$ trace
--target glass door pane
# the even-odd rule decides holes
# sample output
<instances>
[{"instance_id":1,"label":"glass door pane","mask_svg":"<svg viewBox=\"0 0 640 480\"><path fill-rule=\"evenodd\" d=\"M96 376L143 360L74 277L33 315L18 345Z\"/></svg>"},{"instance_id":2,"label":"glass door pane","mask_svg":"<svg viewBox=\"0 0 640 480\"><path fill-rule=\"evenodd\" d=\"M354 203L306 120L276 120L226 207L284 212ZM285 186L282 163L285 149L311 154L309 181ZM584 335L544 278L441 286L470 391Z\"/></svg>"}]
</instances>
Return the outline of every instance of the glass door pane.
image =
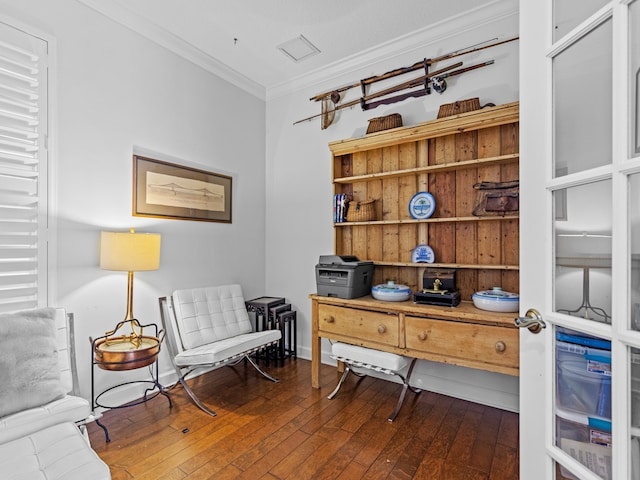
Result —
<instances>
[{"instance_id":1,"label":"glass door pane","mask_svg":"<svg viewBox=\"0 0 640 480\"><path fill-rule=\"evenodd\" d=\"M570 0L555 0L553 3L553 40L554 42L565 35L571 30L576 27L608 2L608 0L582 0L577 2Z\"/></svg>"},{"instance_id":2,"label":"glass door pane","mask_svg":"<svg viewBox=\"0 0 640 480\"><path fill-rule=\"evenodd\" d=\"M630 109L629 113L630 127L630 156L635 156L640 155L640 1L636 0L629 5L629 70L630 74L629 85L630 90L629 95L630 100L629 105Z\"/></svg>"},{"instance_id":3,"label":"glass door pane","mask_svg":"<svg viewBox=\"0 0 640 480\"><path fill-rule=\"evenodd\" d=\"M630 348L630 354L629 356L631 376L629 384L630 424L631 437L630 442L630 459L632 478L640 478L640 349L634 348Z\"/></svg>"},{"instance_id":4,"label":"glass door pane","mask_svg":"<svg viewBox=\"0 0 640 480\"><path fill-rule=\"evenodd\" d=\"M611 180L605 180L554 191L555 212L556 218L554 224L556 266L554 284L554 311L579 317L591 321L611 323L611 295L612 291L611 270L611 233L612 229Z\"/></svg>"},{"instance_id":5,"label":"glass door pane","mask_svg":"<svg viewBox=\"0 0 640 480\"><path fill-rule=\"evenodd\" d=\"M571 174L611 163L612 141L611 123L612 99L611 89L612 75L611 53L612 49L612 21L609 19L558 54L553 60L554 167L557 175L561 172ZM589 88L576 88L587 84Z\"/></svg>"},{"instance_id":6,"label":"glass door pane","mask_svg":"<svg viewBox=\"0 0 640 480\"><path fill-rule=\"evenodd\" d=\"M630 271L630 306L629 311L630 313L629 326L632 330L640 330L640 172L629 176L629 220L630 242L630 252L631 258L629 259Z\"/></svg>"},{"instance_id":7,"label":"glass door pane","mask_svg":"<svg viewBox=\"0 0 640 480\"><path fill-rule=\"evenodd\" d=\"M590 470L596 473L602 478L611 479L611 449L612 445L611 422L612 397L611 386L611 342L569 329L557 327L555 337L556 373L556 402L555 406L556 432L556 445ZM560 478L574 478L563 466Z\"/></svg>"}]
</instances>

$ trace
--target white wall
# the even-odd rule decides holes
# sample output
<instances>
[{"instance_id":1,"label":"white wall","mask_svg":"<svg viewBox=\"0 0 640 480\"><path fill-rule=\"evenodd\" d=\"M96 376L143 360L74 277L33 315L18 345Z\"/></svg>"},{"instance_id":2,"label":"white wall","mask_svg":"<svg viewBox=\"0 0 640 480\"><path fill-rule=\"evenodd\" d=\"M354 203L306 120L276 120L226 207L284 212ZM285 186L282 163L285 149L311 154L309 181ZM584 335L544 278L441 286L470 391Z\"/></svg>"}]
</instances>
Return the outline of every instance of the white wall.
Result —
<instances>
[{"instance_id":1,"label":"white wall","mask_svg":"<svg viewBox=\"0 0 640 480\"><path fill-rule=\"evenodd\" d=\"M495 64L448 80L448 89L441 95L436 93L364 112L358 107L339 111L332 126L322 131L318 119L295 125L295 121L320 113L320 104L309 100L314 95L401 67L497 37L504 39L516 36L518 30L517 1L503 0L486 6L445 24L425 26L425 30L402 40L397 46L402 49L389 54L381 62L374 59L367 65L361 65L362 58L355 58L326 72L316 72L316 82L301 78L296 88L287 93L273 92L267 101L266 168L267 221L266 226L267 252L267 295L285 296L298 312L298 340L299 356L310 359L310 302L307 295L316 291L315 270L319 255L333 252L331 157L327 144L332 141L364 135L369 118L400 112L405 126L436 118L440 104L479 96L481 104L491 103L500 104L518 100L518 41L434 65L434 70L460 60L467 66L494 58ZM415 383L429 389L516 411L518 400L518 379L514 377L422 361L414 373ZM353 89L343 102L359 97L360 89ZM409 75L397 78L385 85L391 85L413 78ZM329 344L323 341L324 360L328 362ZM370 92L380 91L381 86L375 85Z\"/></svg>"},{"instance_id":2,"label":"white wall","mask_svg":"<svg viewBox=\"0 0 640 480\"><path fill-rule=\"evenodd\" d=\"M83 396L90 397L90 336L97 338L124 318L126 303L126 274L98 269L99 236L101 230L127 231L129 227L162 234L161 270L136 274L134 293L134 313L142 323L159 323L158 297L170 293L174 288L233 282L242 283L247 299L262 295L265 282L265 204L264 159L265 103L73 0L0 0L1 20L13 19L56 40L57 57L54 61L52 99L57 99L50 122L58 128L53 143L52 219L57 225L56 249L52 252L57 262L57 274L53 279L52 303L75 313L79 371ZM233 176L233 224L135 218L131 213L132 179L132 155L134 151L155 157ZM146 377L147 371L114 372L96 371L97 391L125 380ZM160 361L163 372L171 371L163 350Z\"/></svg>"}]
</instances>

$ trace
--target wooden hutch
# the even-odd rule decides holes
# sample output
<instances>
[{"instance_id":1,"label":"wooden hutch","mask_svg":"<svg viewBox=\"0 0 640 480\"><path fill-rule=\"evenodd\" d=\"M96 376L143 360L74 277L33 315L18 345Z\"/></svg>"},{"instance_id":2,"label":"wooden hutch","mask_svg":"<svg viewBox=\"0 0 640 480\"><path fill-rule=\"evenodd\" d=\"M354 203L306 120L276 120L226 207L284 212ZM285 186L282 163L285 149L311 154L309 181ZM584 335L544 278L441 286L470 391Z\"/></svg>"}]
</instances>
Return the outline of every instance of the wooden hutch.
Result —
<instances>
[{"instance_id":1,"label":"wooden hutch","mask_svg":"<svg viewBox=\"0 0 640 480\"><path fill-rule=\"evenodd\" d=\"M519 219L517 214L479 217L471 214L477 200L477 192L472 185L482 181L505 181L519 179L519 103L511 103L370 134L363 137L332 142L328 145L332 153L334 194L347 193L356 201L375 200L375 220L363 222L342 222L334 224L334 250L337 255L356 255L359 259L374 261L373 285L394 281L408 286L414 291L421 289L424 267L455 269L462 302L458 307L444 307L402 302L383 302L368 296L355 299L344 299L312 295L312 385L318 389L322 337L419 358L514 375L518 374L519 350L518 332L513 323L516 313L497 313L476 309L471 301L473 292L499 286L510 292L519 292ZM436 208L431 218L416 220L411 217L408 207L413 195L425 190L435 196ZM413 249L420 244L428 244L434 251L435 263L411 263Z\"/></svg>"}]
</instances>

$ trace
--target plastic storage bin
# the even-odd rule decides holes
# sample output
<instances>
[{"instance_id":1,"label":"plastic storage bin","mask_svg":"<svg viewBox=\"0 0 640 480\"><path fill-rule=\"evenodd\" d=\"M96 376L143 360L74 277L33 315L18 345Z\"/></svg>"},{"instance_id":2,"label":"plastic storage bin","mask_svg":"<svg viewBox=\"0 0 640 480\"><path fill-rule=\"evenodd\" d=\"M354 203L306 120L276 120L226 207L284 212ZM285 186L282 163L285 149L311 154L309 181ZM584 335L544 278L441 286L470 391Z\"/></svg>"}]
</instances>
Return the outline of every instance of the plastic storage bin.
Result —
<instances>
[{"instance_id":1,"label":"plastic storage bin","mask_svg":"<svg viewBox=\"0 0 640 480\"><path fill-rule=\"evenodd\" d=\"M632 349L630 360L631 360L631 393L630 391L631 399L631 425L634 427L640 428L640 355L636 349Z\"/></svg>"},{"instance_id":2,"label":"plastic storage bin","mask_svg":"<svg viewBox=\"0 0 640 480\"><path fill-rule=\"evenodd\" d=\"M557 406L562 409L576 412L585 415L611 419L611 360L610 343L603 340L558 333L556 343L556 360L557 364L556 381L557 390L556 395Z\"/></svg>"},{"instance_id":3,"label":"plastic storage bin","mask_svg":"<svg viewBox=\"0 0 640 480\"><path fill-rule=\"evenodd\" d=\"M592 417L556 408L556 445L604 479L611 480L611 447L612 443L611 428L611 421L602 418ZM577 478L562 466L560 471L564 477L570 479Z\"/></svg>"}]
</instances>

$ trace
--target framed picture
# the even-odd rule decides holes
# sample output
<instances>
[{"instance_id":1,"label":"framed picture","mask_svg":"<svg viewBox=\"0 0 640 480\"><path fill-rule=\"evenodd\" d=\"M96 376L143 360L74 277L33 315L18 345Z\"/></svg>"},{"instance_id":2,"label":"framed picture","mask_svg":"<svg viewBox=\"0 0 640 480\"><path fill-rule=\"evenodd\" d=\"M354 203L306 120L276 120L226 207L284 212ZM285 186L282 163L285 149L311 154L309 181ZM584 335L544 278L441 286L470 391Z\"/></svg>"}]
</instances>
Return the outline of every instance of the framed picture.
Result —
<instances>
[{"instance_id":1,"label":"framed picture","mask_svg":"<svg viewBox=\"0 0 640 480\"><path fill-rule=\"evenodd\" d=\"M133 155L133 215L138 216L201 221L232 223L232 177L137 155Z\"/></svg>"}]
</instances>

